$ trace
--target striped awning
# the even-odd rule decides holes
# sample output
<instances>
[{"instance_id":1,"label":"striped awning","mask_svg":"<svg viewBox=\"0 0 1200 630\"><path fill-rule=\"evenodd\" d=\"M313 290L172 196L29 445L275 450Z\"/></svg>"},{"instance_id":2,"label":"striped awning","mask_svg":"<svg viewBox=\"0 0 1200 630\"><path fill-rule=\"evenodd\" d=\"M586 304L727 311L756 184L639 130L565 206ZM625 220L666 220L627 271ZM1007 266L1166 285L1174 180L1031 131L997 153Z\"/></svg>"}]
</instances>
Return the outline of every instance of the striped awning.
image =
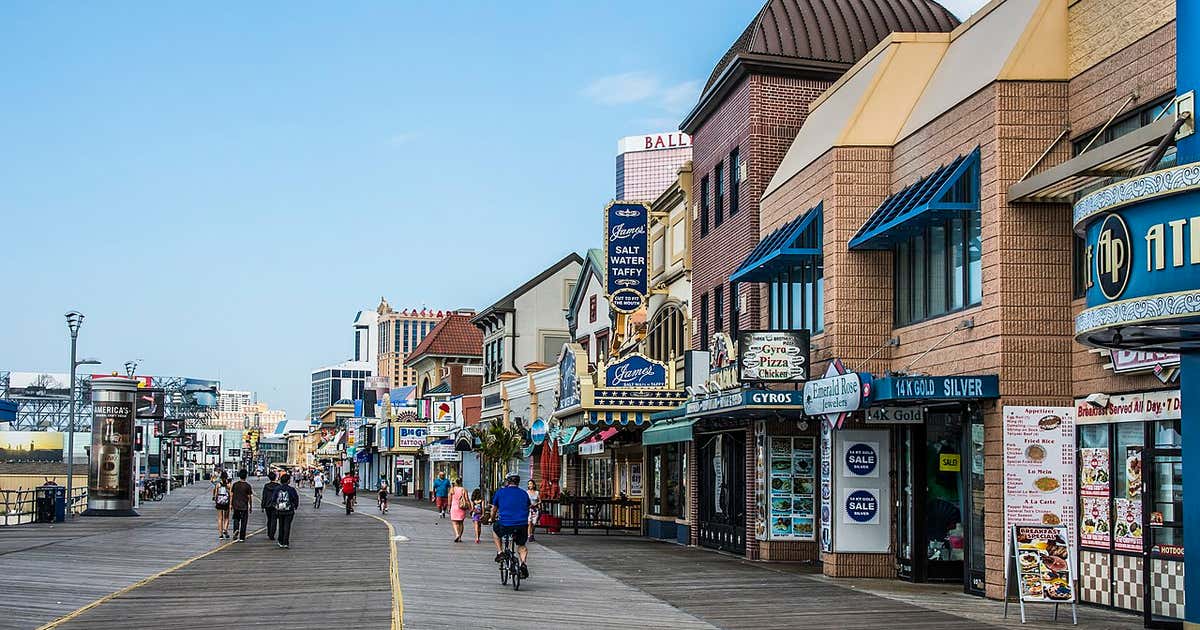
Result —
<instances>
[{"instance_id":1,"label":"striped awning","mask_svg":"<svg viewBox=\"0 0 1200 630\"><path fill-rule=\"evenodd\" d=\"M639 426L649 422L650 418L650 413L637 411L590 411L587 416L590 424L596 425L601 424L610 425L627 425L632 424Z\"/></svg>"}]
</instances>

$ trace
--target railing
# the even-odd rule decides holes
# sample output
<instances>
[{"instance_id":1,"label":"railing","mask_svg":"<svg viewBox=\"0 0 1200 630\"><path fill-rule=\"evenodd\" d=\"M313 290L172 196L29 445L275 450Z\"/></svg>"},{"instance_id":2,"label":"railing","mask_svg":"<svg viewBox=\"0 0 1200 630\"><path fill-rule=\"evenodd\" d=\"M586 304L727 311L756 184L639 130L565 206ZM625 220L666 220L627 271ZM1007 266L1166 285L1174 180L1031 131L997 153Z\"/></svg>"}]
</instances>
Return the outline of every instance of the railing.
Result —
<instances>
[{"instance_id":1,"label":"railing","mask_svg":"<svg viewBox=\"0 0 1200 630\"><path fill-rule=\"evenodd\" d=\"M561 519L561 527L563 531L570 529L577 535L581 529L604 530L606 534L613 530L622 531L639 531L642 525L642 502L638 499L623 499L580 497L564 497L556 501L542 501L544 508L552 515Z\"/></svg>"},{"instance_id":2,"label":"railing","mask_svg":"<svg viewBox=\"0 0 1200 630\"><path fill-rule=\"evenodd\" d=\"M37 488L14 490L0 490L0 525L5 526L32 523L36 521L37 513ZM86 507L87 488L73 488L68 508L70 514L75 515L81 513Z\"/></svg>"}]
</instances>

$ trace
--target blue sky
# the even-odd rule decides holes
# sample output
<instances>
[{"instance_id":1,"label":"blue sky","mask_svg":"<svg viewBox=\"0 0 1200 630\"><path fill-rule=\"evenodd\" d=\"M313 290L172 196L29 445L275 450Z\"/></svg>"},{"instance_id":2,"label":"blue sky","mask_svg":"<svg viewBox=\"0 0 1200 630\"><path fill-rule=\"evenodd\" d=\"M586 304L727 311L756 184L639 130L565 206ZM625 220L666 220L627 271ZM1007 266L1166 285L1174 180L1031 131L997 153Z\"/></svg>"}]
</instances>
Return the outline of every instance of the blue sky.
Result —
<instances>
[{"instance_id":1,"label":"blue sky","mask_svg":"<svg viewBox=\"0 0 1200 630\"><path fill-rule=\"evenodd\" d=\"M308 370L349 357L353 314L386 296L394 306L483 307L566 253L598 243L601 209L613 194L615 141L621 136L674 128L694 102L700 83L761 5L758 0L616 2L142 3L3 3L0 18L0 246L8 277L0 302L0 369L65 371L69 360L63 313L75 307L86 314L79 352L102 359L106 370L140 358L143 373L219 378L225 387L256 390L261 399L297 418L308 412ZM983 0L944 3L963 18Z\"/></svg>"}]
</instances>

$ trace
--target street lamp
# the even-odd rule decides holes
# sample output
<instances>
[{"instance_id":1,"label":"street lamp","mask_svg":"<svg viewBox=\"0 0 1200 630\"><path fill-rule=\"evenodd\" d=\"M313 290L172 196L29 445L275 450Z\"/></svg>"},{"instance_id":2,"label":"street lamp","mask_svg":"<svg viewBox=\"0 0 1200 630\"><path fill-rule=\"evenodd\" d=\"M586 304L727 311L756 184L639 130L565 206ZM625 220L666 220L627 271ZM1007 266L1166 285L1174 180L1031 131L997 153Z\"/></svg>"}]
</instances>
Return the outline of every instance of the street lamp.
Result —
<instances>
[{"instance_id":1,"label":"street lamp","mask_svg":"<svg viewBox=\"0 0 1200 630\"><path fill-rule=\"evenodd\" d=\"M76 369L81 365L99 365L100 361L90 358L77 361L76 357L78 332L84 318L82 313L72 310L65 314L71 338L71 359L69 393L68 444L66 492L68 505L72 506L74 443L74 437L76 418Z\"/></svg>"}]
</instances>

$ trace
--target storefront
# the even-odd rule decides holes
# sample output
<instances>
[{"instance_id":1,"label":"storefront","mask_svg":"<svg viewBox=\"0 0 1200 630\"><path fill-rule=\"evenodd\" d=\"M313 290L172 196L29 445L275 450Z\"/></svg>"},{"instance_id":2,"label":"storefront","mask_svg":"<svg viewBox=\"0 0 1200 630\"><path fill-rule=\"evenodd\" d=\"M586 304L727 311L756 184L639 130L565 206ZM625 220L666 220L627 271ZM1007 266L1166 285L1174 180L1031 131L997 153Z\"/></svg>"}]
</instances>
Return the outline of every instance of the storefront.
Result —
<instances>
[{"instance_id":1,"label":"storefront","mask_svg":"<svg viewBox=\"0 0 1200 630\"><path fill-rule=\"evenodd\" d=\"M1079 485L1080 594L1082 601L1133 611L1146 612L1148 618L1182 618L1184 598L1183 579L1181 419L1180 390L1161 390L1117 395L1094 394L1076 401ZM1145 593L1153 594L1147 602Z\"/></svg>"},{"instance_id":2,"label":"storefront","mask_svg":"<svg viewBox=\"0 0 1200 630\"><path fill-rule=\"evenodd\" d=\"M652 414L653 426L643 432L642 441L645 452L644 529L648 537L665 540L672 540L686 546L689 542L690 527L688 498L689 456L692 449L693 429L696 421L683 418L684 408Z\"/></svg>"},{"instance_id":3,"label":"storefront","mask_svg":"<svg viewBox=\"0 0 1200 630\"><path fill-rule=\"evenodd\" d=\"M896 504L897 567L901 578L917 582L936 581L962 583L966 592L984 594L986 579L985 545L984 420L982 406L999 397L999 378L994 375L948 376L897 376L874 379L870 405L865 412L864 424L872 430L886 430L894 442L898 493ZM847 460L847 469L854 470L855 462Z\"/></svg>"}]
</instances>

